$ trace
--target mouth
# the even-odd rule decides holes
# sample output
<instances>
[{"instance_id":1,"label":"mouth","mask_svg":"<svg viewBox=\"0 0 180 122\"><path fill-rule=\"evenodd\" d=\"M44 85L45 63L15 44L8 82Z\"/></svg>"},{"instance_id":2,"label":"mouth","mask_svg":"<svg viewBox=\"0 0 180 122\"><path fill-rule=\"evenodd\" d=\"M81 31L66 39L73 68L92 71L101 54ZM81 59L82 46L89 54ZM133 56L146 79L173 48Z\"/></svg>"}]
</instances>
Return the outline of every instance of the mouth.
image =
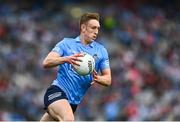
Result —
<instances>
[{"instance_id":1,"label":"mouth","mask_svg":"<svg viewBox=\"0 0 180 122\"><path fill-rule=\"evenodd\" d=\"M96 39L97 36L93 36L93 39Z\"/></svg>"}]
</instances>

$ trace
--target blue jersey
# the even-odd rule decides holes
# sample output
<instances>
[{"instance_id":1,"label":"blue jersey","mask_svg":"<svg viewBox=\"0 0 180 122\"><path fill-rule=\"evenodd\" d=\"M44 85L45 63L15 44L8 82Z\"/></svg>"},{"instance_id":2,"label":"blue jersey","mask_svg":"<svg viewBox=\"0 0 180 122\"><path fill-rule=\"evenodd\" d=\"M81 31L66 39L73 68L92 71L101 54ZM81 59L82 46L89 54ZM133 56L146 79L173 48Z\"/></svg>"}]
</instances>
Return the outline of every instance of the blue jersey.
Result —
<instances>
[{"instance_id":1,"label":"blue jersey","mask_svg":"<svg viewBox=\"0 0 180 122\"><path fill-rule=\"evenodd\" d=\"M91 83L93 80L92 74L90 74L86 76L81 76L76 73L73 69L71 64L67 63L62 63L64 64L60 64L58 68L57 77L53 82L52 84L57 86L61 88L66 94L68 98L69 103L74 104L79 104L85 94L87 90L91 85ZM98 71L102 70L106 68L109 68L109 60L107 50L102 45L97 42L94 41L90 44L85 46L80 42L80 38L78 37L74 39L72 38L64 38L63 40L56 44L56 46L51 50L55 52L56 52L61 56L69 56L77 53L84 52L89 54L93 56L95 60L95 70Z\"/></svg>"}]
</instances>

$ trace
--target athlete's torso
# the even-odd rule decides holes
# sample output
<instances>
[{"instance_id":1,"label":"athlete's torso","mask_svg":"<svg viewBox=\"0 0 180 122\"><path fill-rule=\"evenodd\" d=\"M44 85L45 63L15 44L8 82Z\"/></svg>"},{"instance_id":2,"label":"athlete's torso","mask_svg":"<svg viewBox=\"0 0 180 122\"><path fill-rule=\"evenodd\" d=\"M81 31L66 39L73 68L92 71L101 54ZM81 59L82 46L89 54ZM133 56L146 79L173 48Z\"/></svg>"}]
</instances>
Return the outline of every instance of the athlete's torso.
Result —
<instances>
[{"instance_id":1,"label":"athlete's torso","mask_svg":"<svg viewBox=\"0 0 180 122\"><path fill-rule=\"evenodd\" d=\"M71 64L67 63L66 63L59 65L58 74L57 72L57 77L53 82L52 84L58 86L65 91L66 94L70 103L75 104L79 104L88 88L89 88L93 79L92 74L90 74L86 76L81 76L76 73L73 69ZM95 70L98 71L109 67L109 61L108 56L106 50L103 46L96 42L92 42L92 43L86 46L81 43L79 39L79 37L78 37L74 39L72 38L65 38L60 42L56 45L52 51L58 52L60 56L69 56L78 53L82 52L87 53L91 55L95 58Z\"/></svg>"}]
</instances>

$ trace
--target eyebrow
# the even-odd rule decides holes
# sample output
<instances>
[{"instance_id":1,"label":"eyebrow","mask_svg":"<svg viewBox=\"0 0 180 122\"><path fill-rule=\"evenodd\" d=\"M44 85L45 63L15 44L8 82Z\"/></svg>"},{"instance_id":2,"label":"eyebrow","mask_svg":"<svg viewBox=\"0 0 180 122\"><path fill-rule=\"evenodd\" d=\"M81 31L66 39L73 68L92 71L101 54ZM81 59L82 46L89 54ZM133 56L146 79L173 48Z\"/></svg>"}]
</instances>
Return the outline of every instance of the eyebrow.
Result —
<instances>
[{"instance_id":1,"label":"eyebrow","mask_svg":"<svg viewBox=\"0 0 180 122\"><path fill-rule=\"evenodd\" d=\"M95 27L100 28L100 26L92 25L88 25L91 27Z\"/></svg>"},{"instance_id":2,"label":"eyebrow","mask_svg":"<svg viewBox=\"0 0 180 122\"><path fill-rule=\"evenodd\" d=\"M100 26L91 26L94 27L100 28Z\"/></svg>"}]
</instances>

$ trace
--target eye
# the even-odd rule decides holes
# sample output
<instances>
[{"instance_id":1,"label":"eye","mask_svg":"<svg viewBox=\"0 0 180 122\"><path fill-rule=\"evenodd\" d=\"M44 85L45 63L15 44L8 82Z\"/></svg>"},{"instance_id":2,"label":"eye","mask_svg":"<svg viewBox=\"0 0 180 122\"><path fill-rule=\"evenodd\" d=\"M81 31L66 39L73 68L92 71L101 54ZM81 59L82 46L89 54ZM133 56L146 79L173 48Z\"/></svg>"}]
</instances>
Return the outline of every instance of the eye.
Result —
<instances>
[{"instance_id":1,"label":"eye","mask_svg":"<svg viewBox=\"0 0 180 122\"><path fill-rule=\"evenodd\" d=\"M99 27L94 26L90 28L94 29L98 29L99 31L100 27Z\"/></svg>"},{"instance_id":2,"label":"eye","mask_svg":"<svg viewBox=\"0 0 180 122\"><path fill-rule=\"evenodd\" d=\"M95 25L94 27L93 25L92 29L96 29Z\"/></svg>"}]
</instances>

